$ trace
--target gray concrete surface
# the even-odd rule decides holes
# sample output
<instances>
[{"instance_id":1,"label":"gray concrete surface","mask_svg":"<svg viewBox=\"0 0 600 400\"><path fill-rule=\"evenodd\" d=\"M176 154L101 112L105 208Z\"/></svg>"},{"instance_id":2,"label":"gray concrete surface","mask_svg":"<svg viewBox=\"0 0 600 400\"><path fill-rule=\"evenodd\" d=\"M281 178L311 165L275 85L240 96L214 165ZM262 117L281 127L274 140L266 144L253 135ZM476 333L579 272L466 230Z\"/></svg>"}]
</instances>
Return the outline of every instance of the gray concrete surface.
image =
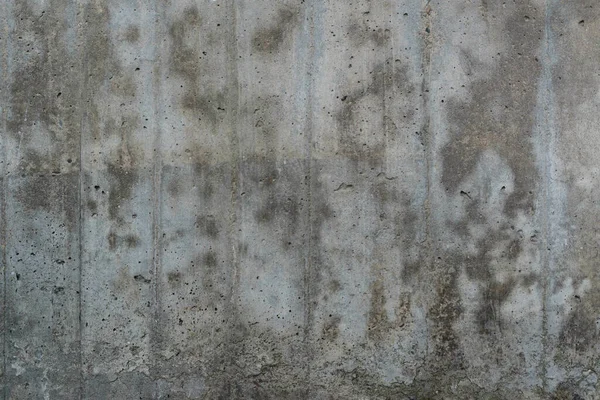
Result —
<instances>
[{"instance_id":1,"label":"gray concrete surface","mask_svg":"<svg viewBox=\"0 0 600 400\"><path fill-rule=\"evenodd\" d=\"M0 0L1 228L2 399L600 399L597 369L600 361L600 274L599 263L600 174L600 4L592 0L392 0L366 1L318 0Z\"/></svg>"}]
</instances>

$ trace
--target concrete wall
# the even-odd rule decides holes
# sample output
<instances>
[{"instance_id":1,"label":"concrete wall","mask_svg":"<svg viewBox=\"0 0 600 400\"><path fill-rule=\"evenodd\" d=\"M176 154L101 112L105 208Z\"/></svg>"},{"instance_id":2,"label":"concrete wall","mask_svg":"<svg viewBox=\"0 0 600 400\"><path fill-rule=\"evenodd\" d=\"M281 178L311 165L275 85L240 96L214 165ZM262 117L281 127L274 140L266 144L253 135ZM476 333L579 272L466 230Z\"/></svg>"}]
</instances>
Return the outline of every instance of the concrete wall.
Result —
<instances>
[{"instance_id":1,"label":"concrete wall","mask_svg":"<svg viewBox=\"0 0 600 400\"><path fill-rule=\"evenodd\" d=\"M597 370L600 357L600 271L598 267L600 230L600 96L600 5L592 0L382 0L378 1L322 0L0 0L1 91L0 195L2 399L600 399Z\"/></svg>"}]
</instances>

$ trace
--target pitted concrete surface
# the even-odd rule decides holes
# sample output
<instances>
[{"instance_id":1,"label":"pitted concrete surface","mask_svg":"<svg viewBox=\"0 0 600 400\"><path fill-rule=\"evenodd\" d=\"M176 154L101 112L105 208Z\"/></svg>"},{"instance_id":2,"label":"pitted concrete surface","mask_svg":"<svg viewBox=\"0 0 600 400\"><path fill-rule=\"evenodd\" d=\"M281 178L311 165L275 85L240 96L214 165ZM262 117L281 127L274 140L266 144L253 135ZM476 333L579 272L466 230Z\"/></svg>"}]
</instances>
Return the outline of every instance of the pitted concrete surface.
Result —
<instances>
[{"instance_id":1,"label":"pitted concrete surface","mask_svg":"<svg viewBox=\"0 0 600 400\"><path fill-rule=\"evenodd\" d=\"M0 0L0 110L2 117L0 141L0 195L2 399L569 399L600 400L600 271L598 267L600 231L600 93L600 5L592 0L403 0L353 1L331 0Z\"/></svg>"}]
</instances>

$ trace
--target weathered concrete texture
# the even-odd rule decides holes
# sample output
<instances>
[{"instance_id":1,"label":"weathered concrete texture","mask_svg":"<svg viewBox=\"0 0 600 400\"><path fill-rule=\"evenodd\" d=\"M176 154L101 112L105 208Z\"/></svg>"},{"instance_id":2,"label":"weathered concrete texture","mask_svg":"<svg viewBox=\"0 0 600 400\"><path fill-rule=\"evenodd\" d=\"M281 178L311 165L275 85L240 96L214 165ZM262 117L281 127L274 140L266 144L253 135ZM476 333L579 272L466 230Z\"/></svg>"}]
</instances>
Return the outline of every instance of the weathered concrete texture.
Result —
<instances>
[{"instance_id":1,"label":"weathered concrete texture","mask_svg":"<svg viewBox=\"0 0 600 400\"><path fill-rule=\"evenodd\" d=\"M600 149L599 118L600 6L591 0L452 0L345 1L337 0L43 0L0 0L0 110L2 117L0 141L0 194L2 399L600 399L597 370L600 357L600 274L597 267L600 215Z\"/></svg>"}]
</instances>

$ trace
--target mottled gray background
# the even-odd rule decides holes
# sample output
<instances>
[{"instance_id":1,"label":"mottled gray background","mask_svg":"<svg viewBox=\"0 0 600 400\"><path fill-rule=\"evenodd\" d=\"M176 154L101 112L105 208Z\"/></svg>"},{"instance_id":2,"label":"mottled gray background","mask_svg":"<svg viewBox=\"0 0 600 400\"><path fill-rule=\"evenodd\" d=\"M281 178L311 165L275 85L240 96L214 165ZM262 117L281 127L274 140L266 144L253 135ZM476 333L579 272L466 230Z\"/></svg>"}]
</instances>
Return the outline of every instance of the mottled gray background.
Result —
<instances>
[{"instance_id":1,"label":"mottled gray background","mask_svg":"<svg viewBox=\"0 0 600 400\"><path fill-rule=\"evenodd\" d=\"M599 399L600 227L600 4L594 0L370 0L0 0L1 228L2 399Z\"/></svg>"}]
</instances>

